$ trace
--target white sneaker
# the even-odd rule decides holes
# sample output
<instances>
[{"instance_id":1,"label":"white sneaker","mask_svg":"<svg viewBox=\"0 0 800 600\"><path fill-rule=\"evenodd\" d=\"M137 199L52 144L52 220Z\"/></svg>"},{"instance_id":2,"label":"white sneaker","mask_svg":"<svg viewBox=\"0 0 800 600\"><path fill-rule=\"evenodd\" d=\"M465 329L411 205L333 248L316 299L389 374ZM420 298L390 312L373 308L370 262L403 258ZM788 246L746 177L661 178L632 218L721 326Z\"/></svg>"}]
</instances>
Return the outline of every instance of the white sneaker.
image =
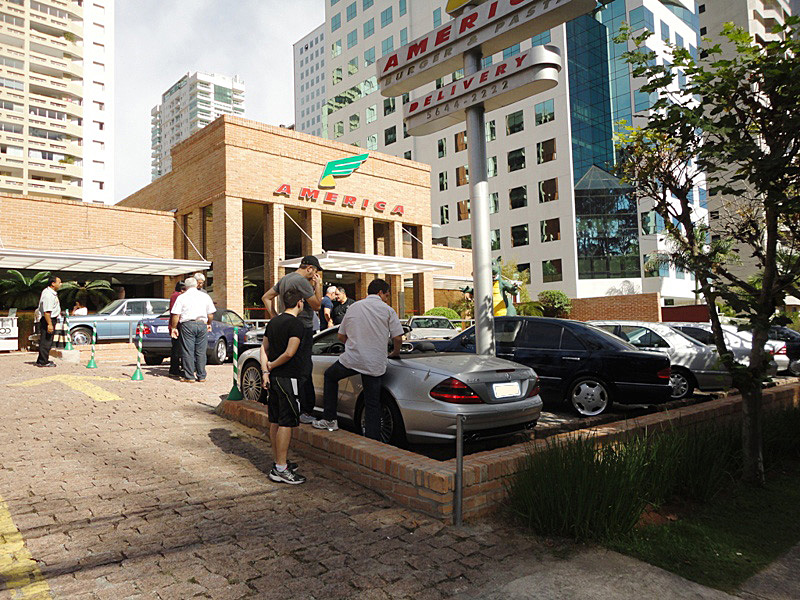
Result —
<instances>
[{"instance_id":1,"label":"white sneaker","mask_svg":"<svg viewBox=\"0 0 800 600\"><path fill-rule=\"evenodd\" d=\"M315 417L311 415L309 415L305 413L301 413L301 414L299 418L299 422L302 424L309 424L314 422L315 421Z\"/></svg>"},{"instance_id":2,"label":"white sneaker","mask_svg":"<svg viewBox=\"0 0 800 600\"><path fill-rule=\"evenodd\" d=\"M335 431L339 429L338 424L336 419L332 420L319 419L313 421L312 426L318 429L326 429L330 431Z\"/></svg>"}]
</instances>

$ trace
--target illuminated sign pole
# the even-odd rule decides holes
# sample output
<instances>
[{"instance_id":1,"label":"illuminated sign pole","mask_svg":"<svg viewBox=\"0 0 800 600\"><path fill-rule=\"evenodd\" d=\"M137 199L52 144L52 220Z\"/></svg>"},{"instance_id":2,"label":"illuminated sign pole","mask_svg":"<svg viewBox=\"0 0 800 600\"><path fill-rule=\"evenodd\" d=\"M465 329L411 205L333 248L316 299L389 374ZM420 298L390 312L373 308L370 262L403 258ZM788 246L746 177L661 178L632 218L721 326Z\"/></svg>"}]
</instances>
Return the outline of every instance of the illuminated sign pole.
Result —
<instances>
[{"instance_id":1,"label":"illuminated sign pole","mask_svg":"<svg viewBox=\"0 0 800 600\"><path fill-rule=\"evenodd\" d=\"M448 0L448 11L454 16L453 20L380 59L376 65L382 96L398 96L464 67L464 77L404 105L404 118L409 135L427 135L466 120L470 182L470 205L477 354L495 354L489 208L484 114L486 110L493 110L554 87L561 69L561 58L558 48L550 46L536 47L496 65L481 69L482 55L490 55L595 9L597 0Z\"/></svg>"}]
</instances>

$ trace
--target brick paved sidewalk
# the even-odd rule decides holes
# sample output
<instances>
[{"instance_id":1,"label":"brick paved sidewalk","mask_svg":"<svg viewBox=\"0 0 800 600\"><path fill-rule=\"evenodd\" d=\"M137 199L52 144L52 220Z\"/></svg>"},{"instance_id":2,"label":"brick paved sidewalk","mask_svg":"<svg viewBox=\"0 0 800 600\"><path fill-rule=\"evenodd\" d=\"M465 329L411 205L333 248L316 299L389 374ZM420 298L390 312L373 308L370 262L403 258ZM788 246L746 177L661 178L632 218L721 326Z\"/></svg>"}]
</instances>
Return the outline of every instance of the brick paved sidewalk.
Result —
<instances>
[{"instance_id":1,"label":"brick paved sidewalk","mask_svg":"<svg viewBox=\"0 0 800 600\"><path fill-rule=\"evenodd\" d=\"M231 366L210 367L207 384L184 384L165 378L166 367L145 368L145 382L129 382L132 368L107 365L91 371L79 365L62 365L55 369L36 369L30 355L0 355L0 446L3 450L0 482L0 550L0 599L12 598L25 582L45 580L24 590L41 594L25 597L83 599L184 598L446 598L526 573L526 566L544 552L534 540L490 520L458 530L409 511L393 508L381 497L324 468L297 459L309 480L306 485L291 487L270 482L266 475L271 463L268 445L250 430L212 415L212 410L230 387ZM3 500L32 560L20 552L3 521ZM86 384L99 386L107 395L87 395ZM14 560L15 578L9 577L9 560Z\"/></svg>"}]
</instances>

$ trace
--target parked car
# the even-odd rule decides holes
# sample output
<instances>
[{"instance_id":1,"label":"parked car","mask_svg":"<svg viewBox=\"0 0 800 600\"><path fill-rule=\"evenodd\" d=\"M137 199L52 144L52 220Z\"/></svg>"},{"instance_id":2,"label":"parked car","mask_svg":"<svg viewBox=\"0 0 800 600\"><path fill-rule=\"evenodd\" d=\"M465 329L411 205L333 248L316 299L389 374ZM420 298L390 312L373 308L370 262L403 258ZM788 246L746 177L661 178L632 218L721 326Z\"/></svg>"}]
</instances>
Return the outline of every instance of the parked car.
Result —
<instances>
[{"instance_id":1,"label":"parked car","mask_svg":"<svg viewBox=\"0 0 800 600\"><path fill-rule=\"evenodd\" d=\"M222 310L214 313L211 332L207 336L207 351L208 363L214 365L221 364L233 355L233 339L234 327L239 327L238 333L240 348L243 344L245 337L250 328L238 314L229 310ZM146 365L160 365L165 358L169 358L171 351L171 338L169 332L169 313L167 312L156 318L143 320L142 351Z\"/></svg>"},{"instance_id":2,"label":"parked car","mask_svg":"<svg viewBox=\"0 0 800 600\"><path fill-rule=\"evenodd\" d=\"M577 413L583 416L598 415L608 410L615 401L624 404L655 404L669 400L671 391L670 382L670 364L668 358L658 353L640 351L629 344L601 330L581 322L561 319L517 316L495 318L496 355L533 368L539 376L543 400L547 402L569 401ZM475 352L475 328L471 327L449 341L432 342L440 352Z\"/></svg>"},{"instance_id":3,"label":"parked car","mask_svg":"<svg viewBox=\"0 0 800 600\"><path fill-rule=\"evenodd\" d=\"M662 352L669 358L671 365L672 398L676 400L691 396L695 389L706 391L720 390L730 387L732 378L720 361L716 350L675 329L664 324L634 321L590 321L590 323L607 331L629 342L638 349Z\"/></svg>"},{"instance_id":4,"label":"parked car","mask_svg":"<svg viewBox=\"0 0 800 600\"><path fill-rule=\"evenodd\" d=\"M530 368L498 358L465 354L441 354L436 352L428 341L416 347L405 343L400 358L390 359L383 381L381 435L383 441L401 446L407 443L449 443L455 439L456 415L463 414L467 417L464 425L465 439L470 440L503 436L535 427L542 405L536 373ZM337 339L338 327L325 329L314 337L312 353L314 386L318 414L322 409L323 374L344 350L344 344ZM341 380L339 387L338 419L362 430L364 407L360 375ZM241 354L239 362L240 390L247 401L263 401L264 396L258 348L252 348Z\"/></svg>"},{"instance_id":5,"label":"parked car","mask_svg":"<svg viewBox=\"0 0 800 600\"><path fill-rule=\"evenodd\" d=\"M788 358L791 362L800 361L800 333L794 330L784 326L772 326L768 333L769 339L784 342L786 345Z\"/></svg>"},{"instance_id":6,"label":"parked car","mask_svg":"<svg viewBox=\"0 0 800 600\"><path fill-rule=\"evenodd\" d=\"M408 319L406 323L410 329L405 338L406 340L427 339L449 339L458 334L459 330L454 326L452 322L445 317L437 316L416 316Z\"/></svg>"},{"instance_id":7,"label":"parked car","mask_svg":"<svg viewBox=\"0 0 800 600\"><path fill-rule=\"evenodd\" d=\"M752 347L752 333L745 331L739 331L735 325L721 324L727 348L732 352L737 362L745 365L749 364L749 360ZM711 346L715 346L714 337L710 323L697 323L693 322L685 323L668 322L664 324L675 328L702 343ZM790 361L786 355L786 343L768 340L764 348L771 356L771 363L768 368L768 374L772 376L779 372L788 370Z\"/></svg>"},{"instance_id":8,"label":"parked car","mask_svg":"<svg viewBox=\"0 0 800 600\"><path fill-rule=\"evenodd\" d=\"M162 298L134 298L114 300L101 309L97 313L84 316L70 317L69 322L71 338L74 345L86 345L91 343L93 331L96 331L98 341L127 339L142 319L153 318L167 311L169 306L169 300Z\"/></svg>"}]
</instances>

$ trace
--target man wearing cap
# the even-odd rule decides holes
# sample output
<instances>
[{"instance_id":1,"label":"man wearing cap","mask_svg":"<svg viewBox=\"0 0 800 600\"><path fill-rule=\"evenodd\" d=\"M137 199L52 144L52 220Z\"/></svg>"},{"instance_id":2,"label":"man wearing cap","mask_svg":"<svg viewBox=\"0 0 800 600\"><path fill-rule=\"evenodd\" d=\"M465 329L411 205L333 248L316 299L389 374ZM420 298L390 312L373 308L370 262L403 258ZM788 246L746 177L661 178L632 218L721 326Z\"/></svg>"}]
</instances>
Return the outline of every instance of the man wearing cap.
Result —
<instances>
[{"instance_id":1,"label":"man wearing cap","mask_svg":"<svg viewBox=\"0 0 800 600\"><path fill-rule=\"evenodd\" d=\"M312 378L312 366L311 354L313 339L313 319L315 312L321 309L321 295L320 273L322 269L318 260L313 254L302 258L301 263L297 270L284 276L270 289L262 296L268 320L284 310L281 299L288 290L296 289L304 300L304 309L297 315L304 327L304 334L297 355L298 361L302 365L304 380L300 393L301 414L299 419L301 423L307 424L314 421L313 411L316 401ZM274 310L273 301L278 298L278 310Z\"/></svg>"}]
</instances>

